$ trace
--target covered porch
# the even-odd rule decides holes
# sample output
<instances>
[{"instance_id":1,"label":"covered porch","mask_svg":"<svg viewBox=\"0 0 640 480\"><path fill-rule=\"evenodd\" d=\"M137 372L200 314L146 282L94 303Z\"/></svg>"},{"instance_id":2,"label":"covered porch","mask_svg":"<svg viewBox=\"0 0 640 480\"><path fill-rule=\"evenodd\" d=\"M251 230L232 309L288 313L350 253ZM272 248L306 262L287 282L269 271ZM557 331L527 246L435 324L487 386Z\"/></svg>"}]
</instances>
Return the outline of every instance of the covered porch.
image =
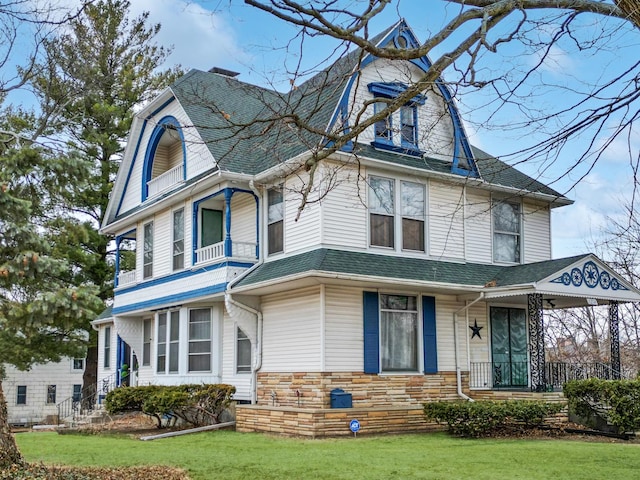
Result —
<instances>
[{"instance_id":1,"label":"covered porch","mask_svg":"<svg viewBox=\"0 0 640 480\"><path fill-rule=\"evenodd\" d=\"M473 302L481 299L487 304L486 343L483 353L479 353L483 346L477 340L483 327L470 320L468 324L467 347L470 353L468 366L470 390L554 392L562 390L563 384L571 380L594 378L605 379L619 379L624 377L620 352L620 303L640 302L640 292L593 255L587 255L559 269L553 269L555 261L548 262L545 269L534 270L528 265L512 267L496 277ZM609 345L607 362L561 361L549 361L545 346L545 313L553 310L600 306L606 309Z\"/></svg>"}]
</instances>

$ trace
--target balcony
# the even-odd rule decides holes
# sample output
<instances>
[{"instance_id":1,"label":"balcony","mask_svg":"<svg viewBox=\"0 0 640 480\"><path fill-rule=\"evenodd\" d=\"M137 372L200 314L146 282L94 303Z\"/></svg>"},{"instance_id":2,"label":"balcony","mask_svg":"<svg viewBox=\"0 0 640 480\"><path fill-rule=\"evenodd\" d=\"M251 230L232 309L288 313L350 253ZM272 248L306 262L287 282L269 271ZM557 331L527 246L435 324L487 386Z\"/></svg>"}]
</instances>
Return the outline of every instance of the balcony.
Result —
<instances>
[{"instance_id":1,"label":"balcony","mask_svg":"<svg viewBox=\"0 0 640 480\"><path fill-rule=\"evenodd\" d=\"M471 389L489 389L493 390L506 389L526 389L529 385L529 364L525 362L471 362L469 384ZM609 365L601 363L580 363L546 362L544 373L544 384L549 391L560 391L565 383L571 380L590 379L588 378L609 379L620 378L620 373L613 370Z\"/></svg>"},{"instance_id":2,"label":"balcony","mask_svg":"<svg viewBox=\"0 0 640 480\"><path fill-rule=\"evenodd\" d=\"M225 258L225 242L224 241L200 248L195 251L195 265L217 261ZM256 244L247 242L232 242L232 257L236 258L256 260Z\"/></svg>"},{"instance_id":3,"label":"balcony","mask_svg":"<svg viewBox=\"0 0 640 480\"><path fill-rule=\"evenodd\" d=\"M184 177L184 171L182 163L150 180L147 184L148 190L148 194L147 198L149 198L159 194L167 190L173 186L183 181Z\"/></svg>"},{"instance_id":4,"label":"balcony","mask_svg":"<svg viewBox=\"0 0 640 480\"><path fill-rule=\"evenodd\" d=\"M129 271L121 271L118 275L117 280L118 278L118 287L121 287L137 283L136 282L136 270Z\"/></svg>"}]
</instances>

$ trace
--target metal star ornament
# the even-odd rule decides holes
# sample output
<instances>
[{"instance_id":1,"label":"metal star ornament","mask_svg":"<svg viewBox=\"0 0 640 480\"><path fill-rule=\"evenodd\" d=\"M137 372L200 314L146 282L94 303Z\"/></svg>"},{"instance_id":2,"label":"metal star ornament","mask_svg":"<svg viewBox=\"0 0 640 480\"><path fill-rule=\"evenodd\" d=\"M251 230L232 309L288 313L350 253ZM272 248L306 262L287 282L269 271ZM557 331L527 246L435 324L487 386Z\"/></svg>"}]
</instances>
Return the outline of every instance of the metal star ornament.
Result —
<instances>
[{"instance_id":1,"label":"metal star ornament","mask_svg":"<svg viewBox=\"0 0 640 480\"><path fill-rule=\"evenodd\" d=\"M481 326L478 326L477 321L477 319L474 319L474 325L469 327L472 331L473 332L472 335L471 339L472 339L477 336L480 339L482 339L480 332L481 329L485 327Z\"/></svg>"}]
</instances>

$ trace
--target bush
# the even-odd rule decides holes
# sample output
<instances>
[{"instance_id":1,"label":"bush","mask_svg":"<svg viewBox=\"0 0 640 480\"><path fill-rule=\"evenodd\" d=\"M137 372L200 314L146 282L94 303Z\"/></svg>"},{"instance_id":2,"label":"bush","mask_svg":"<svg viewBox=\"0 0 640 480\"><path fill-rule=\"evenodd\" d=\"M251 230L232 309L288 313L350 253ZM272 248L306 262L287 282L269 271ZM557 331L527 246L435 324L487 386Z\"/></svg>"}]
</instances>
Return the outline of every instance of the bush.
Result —
<instances>
[{"instance_id":1,"label":"bush","mask_svg":"<svg viewBox=\"0 0 640 480\"><path fill-rule=\"evenodd\" d=\"M575 380L567 382L563 387L563 391L569 402L570 410L577 415L586 419L591 419L593 414L598 414L606 419L609 423L617 428L619 433L632 432L640 430L640 380L610 380L589 379L585 380Z\"/></svg>"},{"instance_id":2,"label":"bush","mask_svg":"<svg viewBox=\"0 0 640 480\"><path fill-rule=\"evenodd\" d=\"M424 412L427 419L447 424L450 433L466 437L478 437L494 434L499 431L516 427L521 429L541 426L545 417L557 414L564 408L564 404L535 401L519 401L507 401L449 402L443 401L424 404Z\"/></svg>"},{"instance_id":3,"label":"bush","mask_svg":"<svg viewBox=\"0 0 640 480\"><path fill-rule=\"evenodd\" d=\"M120 387L109 392L105 400L105 407L108 413L113 414L134 411L140 411L156 419L158 428L168 425L173 425L177 418L195 426L217 423L220 413L229 406L232 396L235 392L235 387L224 384L188 384L176 386L160 386Z\"/></svg>"}]
</instances>

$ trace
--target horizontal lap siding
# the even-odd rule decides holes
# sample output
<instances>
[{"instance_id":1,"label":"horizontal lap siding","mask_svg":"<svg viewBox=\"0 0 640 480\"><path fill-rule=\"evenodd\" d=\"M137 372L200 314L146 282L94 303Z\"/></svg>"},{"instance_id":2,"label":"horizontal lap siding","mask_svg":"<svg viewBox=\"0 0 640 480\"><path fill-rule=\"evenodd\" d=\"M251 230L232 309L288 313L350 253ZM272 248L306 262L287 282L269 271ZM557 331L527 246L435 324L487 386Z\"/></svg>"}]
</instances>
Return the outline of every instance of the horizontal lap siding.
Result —
<instances>
[{"instance_id":1,"label":"horizontal lap siding","mask_svg":"<svg viewBox=\"0 0 640 480\"><path fill-rule=\"evenodd\" d=\"M487 311L487 304L483 302L479 302L469 308L468 315L469 325L474 325L474 322L477 322L478 327L481 327L480 334L480 338L476 337L471 339L472 332L469 328L468 334L470 339L470 362L487 362L491 361L490 344L490 329Z\"/></svg>"},{"instance_id":2,"label":"horizontal lap siding","mask_svg":"<svg viewBox=\"0 0 640 480\"><path fill-rule=\"evenodd\" d=\"M155 215L154 219L153 268L153 276L156 277L166 275L172 272L172 210L165 210Z\"/></svg>"},{"instance_id":3,"label":"horizontal lap siding","mask_svg":"<svg viewBox=\"0 0 640 480\"><path fill-rule=\"evenodd\" d=\"M550 215L549 208L545 206L541 206L525 203L523 209L524 214L523 219L524 230L523 234L524 250L524 261L528 263L549 260L551 257L551 248Z\"/></svg>"},{"instance_id":4,"label":"horizontal lap siding","mask_svg":"<svg viewBox=\"0 0 640 480\"><path fill-rule=\"evenodd\" d=\"M327 287L325 291L325 371L331 372L344 371L363 371L363 295L361 289L356 289L332 287Z\"/></svg>"},{"instance_id":5,"label":"horizontal lap siding","mask_svg":"<svg viewBox=\"0 0 640 480\"><path fill-rule=\"evenodd\" d=\"M284 372L321 371L321 331L320 312L321 300L319 287L294 291L281 295L265 296L262 300L263 324L263 360L262 371L269 372Z\"/></svg>"},{"instance_id":6,"label":"horizontal lap siding","mask_svg":"<svg viewBox=\"0 0 640 480\"><path fill-rule=\"evenodd\" d=\"M367 247L367 211L365 206L366 198L366 184L363 180L358 178L358 174L356 168L347 168L343 167L337 174L337 184L322 201L322 244L330 246L342 246L363 249ZM329 170L336 167L333 163L325 166Z\"/></svg>"},{"instance_id":7,"label":"horizontal lap siding","mask_svg":"<svg viewBox=\"0 0 640 480\"><path fill-rule=\"evenodd\" d=\"M452 297L436 296L436 325L438 357L438 367L439 371L450 371L455 370L455 360L453 320L453 314L464 305L456 300ZM458 343L459 364L464 368L466 365L466 336L464 316L458 319L458 329L457 333Z\"/></svg>"},{"instance_id":8,"label":"horizontal lap siding","mask_svg":"<svg viewBox=\"0 0 640 480\"><path fill-rule=\"evenodd\" d=\"M490 196L488 192L483 192L471 189L466 190L465 225L466 260L470 262L479 263L492 263L492 250L491 225Z\"/></svg>"},{"instance_id":9,"label":"horizontal lap siding","mask_svg":"<svg viewBox=\"0 0 640 480\"><path fill-rule=\"evenodd\" d=\"M429 238L430 254L435 257L458 258L464 258L464 198L462 186L444 184L432 180L429 185Z\"/></svg>"},{"instance_id":10,"label":"horizontal lap siding","mask_svg":"<svg viewBox=\"0 0 640 480\"><path fill-rule=\"evenodd\" d=\"M316 201L318 197L317 192L313 192L308 196L309 201L304 205L304 209L297 220L298 210L302 203L302 195L297 192L304 188L301 180L296 178L289 178L286 183L284 194L285 199L284 232L285 239L284 244L285 253L291 253L320 243L320 228L321 220L319 203Z\"/></svg>"},{"instance_id":11,"label":"horizontal lap siding","mask_svg":"<svg viewBox=\"0 0 640 480\"><path fill-rule=\"evenodd\" d=\"M236 374L236 323L225 311L224 317L223 330L222 355L222 382L236 387L236 392L234 398L244 400L251 400L251 373L246 373ZM254 348L252 344L252 354Z\"/></svg>"},{"instance_id":12,"label":"horizontal lap siding","mask_svg":"<svg viewBox=\"0 0 640 480\"><path fill-rule=\"evenodd\" d=\"M245 193L235 193L232 198L231 203L231 237L233 242L243 242L256 243L256 224L257 220L256 211L256 201L252 195Z\"/></svg>"}]
</instances>

